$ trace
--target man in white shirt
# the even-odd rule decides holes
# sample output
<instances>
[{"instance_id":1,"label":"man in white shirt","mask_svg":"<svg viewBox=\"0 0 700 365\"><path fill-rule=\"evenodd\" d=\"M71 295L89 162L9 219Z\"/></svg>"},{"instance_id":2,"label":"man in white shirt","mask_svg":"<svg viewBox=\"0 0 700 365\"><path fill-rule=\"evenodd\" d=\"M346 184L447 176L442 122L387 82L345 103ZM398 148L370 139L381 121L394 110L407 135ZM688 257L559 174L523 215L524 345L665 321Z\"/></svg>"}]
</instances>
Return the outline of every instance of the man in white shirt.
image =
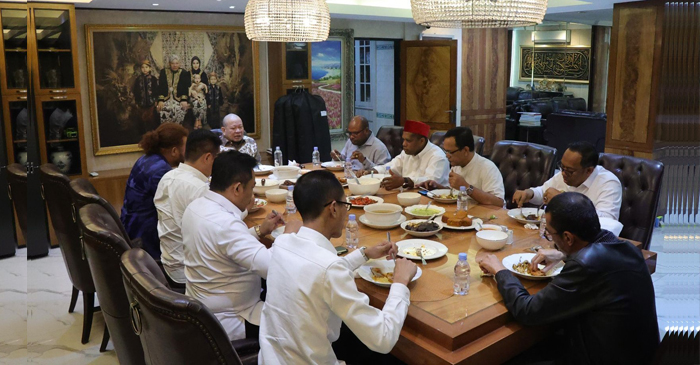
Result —
<instances>
[{"instance_id":1,"label":"man in white shirt","mask_svg":"<svg viewBox=\"0 0 700 365\"><path fill-rule=\"evenodd\" d=\"M260 329L260 347L259 364L339 364L331 345L338 339L342 321L371 350L383 353L391 351L398 339L408 310L410 293L407 286L417 271L415 264L402 258L396 260L393 283L383 309L378 309L369 305L369 298L357 290L353 272L368 260L394 256L398 250L395 244L385 242L370 248L360 248L343 257L338 257L330 239L342 236L350 205L346 202L343 188L332 173L325 171L312 171L299 179L294 190L294 200L305 225L295 234L285 234L276 239L268 272L267 284L268 292L263 311Z\"/></svg>"},{"instance_id":2,"label":"man in white shirt","mask_svg":"<svg viewBox=\"0 0 700 365\"><path fill-rule=\"evenodd\" d=\"M182 219L182 234L185 250L186 295L201 301L211 310L220 322L231 340L246 338L245 321L259 326L262 303L260 299L261 279L267 277L270 252L258 239L272 232L282 221L281 215L272 212L261 225L249 229L243 220L243 212L252 200L255 182L253 168L258 164L252 156L234 151L226 151L219 154L213 164L210 190L187 207Z\"/></svg>"},{"instance_id":3,"label":"man in white shirt","mask_svg":"<svg viewBox=\"0 0 700 365\"><path fill-rule=\"evenodd\" d=\"M387 191L403 186L409 188L429 180L433 180L444 186L448 183L449 163L445 154L439 147L431 143L428 139L430 127L424 123L420 122L407 120L404 125L403 140L403 151L387 164L380 166L373 166L373 170L380 174L388 173L392 176L383 179L382 185ZM363 171L359 172L360 176L367 173Z\"/></svg>"},{"instance_id":4,"label":"man in white shirt","mask_svg":"<svg viewBox=\"0 0 700 365\"><path fill-rule=\"evenodd\" d=\"M370 129L368 120L362 116L354 116L351 120L346 131L348 138L342 151L334 150L331 154L332 158L344 161L348 158L351 158L354 170L370 169L373 165L383 165L390 161L391 157L388 150L382 141L374 137Z\"/></svg>"},{"instance_id":5,"label":"man in white shirt","mask_svg":"<svg viewBox=\"0 0 700 365\"><path fill-rule=\"evenodd\" d=\"M154 199L154 203L158 213L158 222L157 227L160 240L161 260L172 288L184 293L185 285L184 262L184 250L181 231L182 217L187 207L191 202L205 194L209 190L208 178L211 174L213 162L219 152L221 142L214 132L204 130L196 130L191 132L186 143L185 162L164 175L159 182Z\"/></svg>"},{"instance_id":6,"label":"man in white shirt","mask_svg":"<svg viewBox=\"0 0 700 365\"><path fill-rule=\"evenodd\" d=\"M568 146L558 167L561 171L539 187L522 190L518 190L514 193L512 201L520 206L527 202L538 205L549 202L555 196L563 192L578 192L588 197L593 203L599 217L610 218L618 220L622 196L622 189L620 181L613 173L598 165L598 154L594 146L586 142L574 142Z\"/></svg>"},{"instance_id":7,"label":"man in white shirt","mask_svg":"<svg viewBox=\"0 0 700 365\"><path fill-rule=\"evenodd\" d=\"M466 191L470 198L480 204L502 206L505 194L502 175L494 163L474 152L474 142L472 130L467 127L457 127L446 132L443 144L443 148L452 167L449 176L449 186L442 185L432 180L427 181L419 185L430 190L452 188L459 190L461 186L466 186Z\"/></svg>"},{"instance_id":8,"label":"man in white shirt","mask_svg":"<svg viewBox=\"0 0 700 365\"><path fill-rule=\"evenodd\" d=\"M221 130L222 132L221 139L222 143L221 150L235 150L253 156L260 164L261 158L256 141L252 138L245 135L245 132L242 119L237 114L228 114L223 118Z\"/></svg>"}]
</instances>

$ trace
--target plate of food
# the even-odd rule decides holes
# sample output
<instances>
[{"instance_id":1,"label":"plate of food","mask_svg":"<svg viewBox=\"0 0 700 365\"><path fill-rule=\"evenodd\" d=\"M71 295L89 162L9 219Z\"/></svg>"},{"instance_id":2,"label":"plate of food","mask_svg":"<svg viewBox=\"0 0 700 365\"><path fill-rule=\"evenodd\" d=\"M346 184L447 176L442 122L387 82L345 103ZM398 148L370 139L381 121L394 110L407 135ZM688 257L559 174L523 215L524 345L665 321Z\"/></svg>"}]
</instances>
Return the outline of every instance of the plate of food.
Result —
<instances>
[{"instance_id":1,"label":"plate of food","mask_svg":"<svg viewBox=\"0 0 700 365\"><path fill-rule=\"evenodd\" d=\"M385 201L381 198L372 196L350 196L346 198L347 202L351 203L352 207L361 208L367 205L382 203Z\"/></svg>"},{"instance_id":2,"label":"plate of food","mask_svg":"<svg viewBox=\"0 0 700 365\"><path fill-rule=\"evenodd\" d=\"M519 254L515 254L505 257L502 261L503 265L517 276L532 280L544 280L558 275L564 266L564 261L560 262L547 272L541 270L546 266L540 263L537 270L533 271L530 268L530 263L536 254L532 253L523 253Z\"/></svg>"},{"instance_id":3,"label":"plate of food","mask_svg":"<svg viewBox=\"0 0 700 365\"><path fill-rule=\"evenodd\" d=\"M451 189L436 189L429 192L428 197L433 199L437 202L449 204L456 203L458 198L458 191Z\"/></svg>"},{"instance_id":4,"label":"plate of food","mask_svg":"<svg viewBox=\"0 0 700 365\"><path fill-rule=\"evenodd\" d=\"M323 162L321 165L322 167L332 171L340 171L344 170L344 162L340 161L329 161L327 162Z\"/></svg>"},{"instance_id":5,"label":"plate of food","mask_svg":"<svg viewBox=\"0 0 700 365\"><path fill-rule=\"evenodd\" d=\"M466 211L460 211L443 215L441 220L445 228L456 230L469 230L476 229L479 225L484 223L481 219L468 215Z\"/></svg>"},{"instance_id":6,"label":"plate of food","mask_svg":"<svg viewBox=\"0 0 700 365\"><path fill-rule=\"evenodd\" d=\"M280 183L279 188L282 189L286 189L290 186L295 186L297 179L287 179Z\"/></svg>"},{"instance_id":7,"label":"plate of food","mask_svg":"<svg viewBox=\"0 0 700 365\"><path fill-rule=\"evenodd\" d=\"M275 166L267 165L259 165L255 167L254 170L255 175L265 175L269 174L273 171L274 167Z\"/></svg>"},{"instance_id":8,"label":"plate of food","mask_svg":"<svg viewBox=\"0 0 700 365\"><path fill-rule=\"evenodd\" d=\"M255 202L253 207L247 211L250 213L252 213L257 211L266 206L268 203L267 201L263 199L255 198Z\"/></svg>"},{"instance_id":9,"label":"plate of food","mask_svg":"<svg viewBox=\"0 0 700 365\"><path fill-rule=\"evenodd\" d=\"M348 186L347 181L347 179L343 177L340 177L336 176L336 177L343 187L347 187Z\"/></svg>"},{"instance_id":10,"label":"plate of food","mask_svg":"<svg viewBox=\"0 0 700 365\"><path fill-rule=\"evenodd\" d=\"M538 213L538 208L515 208L507 211L508 216L523 224L530 223L539 223L542 215L545 213L544 209L540 209Z\"/></svg>"},{"instance_id":11,"label":"plate of food","mask_svg":"<svg viewBox=\"0 0 700 365\"><path fill-rule=\"evenodd\" d=\"M390 260L373 260L364 265L361 266L357 271L361 278L376 285L384 287L390 287L393 282L393 274L395 266L394 261ZM422 270L418 266L416 274L411 281L416 281L422 276Z\"/></svg>"},{"instance_id":12,"label":"plate of food","mask_svg":"<svg viewBox=\"0 0 700 365\"><path fill-rule=\"evenodd\" d=\"M398 247L398 255L405 258L415 260L420 260L420 256L418 254L418 250L421 250L424 259L428 260L435 259L442 257L448 252L448 248L444 245L438 242L424 239L409 239L407 240L403 240L396 243Z\"/></svg>"},{"instance_id":13,"label":"plate of food","mask_svg":"<svg viewBox=\"0 0 700 365\"><path fill-rule=\"evenodd\" d=\"M439 216L443 215L446 211L444 208L437 206L432 205L429 207L426 205L414 205L405 208L405 212L410 215L416 218L422 218L426 219L432 217L434 214Z\"/></svg>"},{"instance_id":14,"label":"plate of food","mask_svg":"<svg viewBox=\"0 0 700 365\"><path fill-rule=\"evenodd\" d=\"M443 228L443 224L440 222L435 220L431 221L420 219L407 221L401 224L401 228L405 230L409 234L416 237L428 237L436 234Z\"/></svg>"}]
</instances>

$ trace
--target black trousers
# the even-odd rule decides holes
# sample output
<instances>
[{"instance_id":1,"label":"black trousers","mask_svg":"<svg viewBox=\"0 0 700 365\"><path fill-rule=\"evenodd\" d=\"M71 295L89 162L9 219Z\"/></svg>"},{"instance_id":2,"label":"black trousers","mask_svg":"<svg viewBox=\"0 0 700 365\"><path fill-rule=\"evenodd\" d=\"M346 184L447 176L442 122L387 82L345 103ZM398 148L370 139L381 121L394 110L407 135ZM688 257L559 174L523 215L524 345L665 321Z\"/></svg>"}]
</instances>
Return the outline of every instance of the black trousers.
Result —
<instances>
[{"instance_id":1,"label":"black trousers","mask_svg":"<svg viewBox=\"0 0 700 365\"><path fill-rule=\"evenodd\" d=\"M340 335L338 340L332 344L333 349L338 359L345 361L348 365L363 364L399 365L404 363L392 355L378 353L371 350L357 338L357 336L343 323L341 327Z\"/></svg>"}]
</instances>

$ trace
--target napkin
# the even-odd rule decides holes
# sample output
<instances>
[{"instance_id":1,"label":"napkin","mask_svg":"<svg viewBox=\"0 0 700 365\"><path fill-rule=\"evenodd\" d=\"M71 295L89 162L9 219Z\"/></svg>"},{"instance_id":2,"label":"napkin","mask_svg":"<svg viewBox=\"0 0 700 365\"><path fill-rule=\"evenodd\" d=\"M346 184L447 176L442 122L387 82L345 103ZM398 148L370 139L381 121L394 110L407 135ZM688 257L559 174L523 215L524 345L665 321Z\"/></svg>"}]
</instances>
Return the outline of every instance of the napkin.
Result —
<instances>
[{"instance_id":1,"label":"napkin","mask_svg":"<svg viewBox=\"0 0 700 365\"><path fill-rule=\"evenodd\" d=\"M611 218L603 217L599 217L599 220L601 228L607 230L611 232L617 236L619 236L620 233L624 226L618 221Z\"/></svg>"},{"instance_id":2,"label":"napkin","mask_svg":"<svg viewBox=\"0 0 700 365\"><path fill-rule=\"evenodd\" d=\"M524 228L527 229L534 230L538 230L539 228L539 226L535 224L532 223L528 223L524 225Z\"/></svg>"},{"instance_id":3,"label":"napkin","mask_svg":"<svg viewBox=\"0 0 700 365\"><path fill-rule=\"evenodd\" d=\"M289 160L288 162L288 166L299 167L299 165L296 161L292 160Z\"/></svg>"}]
</instances>

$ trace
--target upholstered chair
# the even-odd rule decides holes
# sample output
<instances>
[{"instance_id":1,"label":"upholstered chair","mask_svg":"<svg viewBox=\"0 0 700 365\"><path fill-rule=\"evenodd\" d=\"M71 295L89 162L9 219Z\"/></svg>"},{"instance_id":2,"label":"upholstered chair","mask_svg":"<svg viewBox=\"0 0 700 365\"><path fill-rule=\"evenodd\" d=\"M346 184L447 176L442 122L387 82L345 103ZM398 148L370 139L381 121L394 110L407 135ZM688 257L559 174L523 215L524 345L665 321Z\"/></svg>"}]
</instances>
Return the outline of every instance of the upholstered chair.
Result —
<instances>
[{"instance_id":1,"label":"upholstered chair","mask_svg":"<svg viewBox=\"0 0 700 365\"><path fill-rule=\"evenodd\" d=\"M537 144L507 140L495 142L490 158L499 169L502 175L504 183L506 201L511 208L513 205L512 198L515 191L540 186L553 175L554 164L553 163L556 153L556 149L554 148Z\"/></svg>"},{"instance_id":2,"label":"upholstered chair","mask_svg":"<svg viewBox=\"0 0 700 365\"><path fill-rule=\"evenodd\" d=\"M382 126L377 132L376 138L380 140L384 143L388 150L392 159L401 153L403 149L403 141L402 137L403 131L403 126Z\"/></svg>"}]
</instances>

